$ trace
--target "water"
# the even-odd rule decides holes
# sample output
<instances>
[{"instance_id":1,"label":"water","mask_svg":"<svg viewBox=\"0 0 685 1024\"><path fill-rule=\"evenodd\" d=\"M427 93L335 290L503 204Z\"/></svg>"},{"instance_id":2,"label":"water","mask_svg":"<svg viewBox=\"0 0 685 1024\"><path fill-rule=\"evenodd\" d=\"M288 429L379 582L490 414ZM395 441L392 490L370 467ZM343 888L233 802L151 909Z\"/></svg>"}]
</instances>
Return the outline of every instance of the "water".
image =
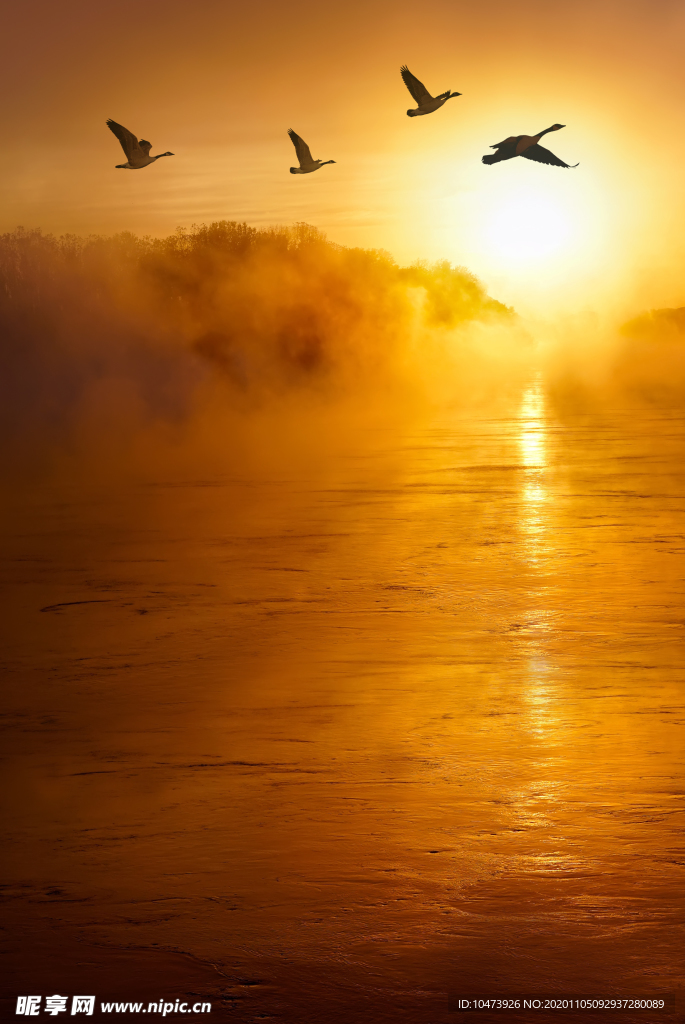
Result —
<instances>
[{"instance_id":1,"label":"water","mask_svg":"<svg viewBox=\"0 0 685 1024\"><path fill-rule=\"evenodd\" d=\"M321 472L284 470L267 478L153 479L108 493L37 494L20 506L4 563L6 656L13 683L6 710L6 895L11 995L27 991L112 993L123 999L210 997L220 1020L448 1022L447 994L638 995L682 991L684 823L683 736L685 495L682 475L685 429L683 411L641 406L556 413L540 376L496 409L449 411L418 428L381 431ZM622 1021L676 1019L626 1011ZM572 1019L607 1019L587 1011Z\"/></svg>"}]
</instances>

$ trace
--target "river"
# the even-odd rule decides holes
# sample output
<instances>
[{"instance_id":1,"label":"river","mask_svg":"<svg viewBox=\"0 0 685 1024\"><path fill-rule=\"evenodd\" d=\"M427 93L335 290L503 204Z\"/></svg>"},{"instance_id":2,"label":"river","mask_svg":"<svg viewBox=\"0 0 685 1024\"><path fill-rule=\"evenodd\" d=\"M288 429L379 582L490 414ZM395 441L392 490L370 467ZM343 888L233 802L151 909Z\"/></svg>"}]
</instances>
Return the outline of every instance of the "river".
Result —
<instances>
[{"instance_id":1,"label":"river","mask_svg":"<svg viewBox=\"0 0 685 1024\"><path fill-rule=\"evenodd\" d=\"M403 429L378 426L366 443L340 447L325 472L308 473L306 461L263 476L155 476L115 488L38 490L16 502L3 563L6 672L12 681L5 708L5 909L8 926L9 1018L18 993L91 993L128 1000L210 998L213 1020L311 1022L449 1022L447 996L647 997L683 989L685 822L684 742L685 416L680 408L610 402L560 411L541 376L534 373L497 405L445 409ZM674 1016L626 1010L620 1021L675 1020ZM519 1015L480 1013L479 1021L521 1019ZM606 1020L606 1014L584 1011L571 1019Z\"/></svg>"}]
</instances>

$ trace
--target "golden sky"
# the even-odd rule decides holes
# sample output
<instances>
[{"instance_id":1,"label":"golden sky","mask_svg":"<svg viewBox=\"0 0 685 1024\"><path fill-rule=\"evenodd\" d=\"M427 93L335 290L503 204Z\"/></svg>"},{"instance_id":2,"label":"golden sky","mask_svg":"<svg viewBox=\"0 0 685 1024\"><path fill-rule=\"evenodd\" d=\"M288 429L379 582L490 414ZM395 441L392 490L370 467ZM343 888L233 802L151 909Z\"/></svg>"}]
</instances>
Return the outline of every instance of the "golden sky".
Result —
<instances>
[{"instance_id":1,"label":"golden sky","mask_svg":"<svg viewBox=\"0 0 685 1024\"><path fill-rule=\"evenodd\" d=\"M649 306L685 304L685 190L682 185L685 148L684 2L669 0L475 0L469 3L439 0L424 6L404 0L218 2L214 0L24 0L5 12L0 169L0 229L41 227L44 231L169 233L178 226L226 218L262 225L307 221L341 244L388 249L399 261L447 259L477 272L496 297L525 309L555 308L570 311L614 303L630 311ZM568 127L547 138L549 148L578 169L566 170L519 160L488 167L480 163L489 146L512 134L535 133L557 121ZM152 153L172 150L176 156L139 171L114 170L124 154L104 123L109 116L153 143ZM404 112L414 105L398 74L403 63L435 94L450 88L464 94L430 116L409 119ZM338 161L310 176L289 175L295 154L286 132L291 126L311 145L313 156Z\"/></svg>"}]
</instances>

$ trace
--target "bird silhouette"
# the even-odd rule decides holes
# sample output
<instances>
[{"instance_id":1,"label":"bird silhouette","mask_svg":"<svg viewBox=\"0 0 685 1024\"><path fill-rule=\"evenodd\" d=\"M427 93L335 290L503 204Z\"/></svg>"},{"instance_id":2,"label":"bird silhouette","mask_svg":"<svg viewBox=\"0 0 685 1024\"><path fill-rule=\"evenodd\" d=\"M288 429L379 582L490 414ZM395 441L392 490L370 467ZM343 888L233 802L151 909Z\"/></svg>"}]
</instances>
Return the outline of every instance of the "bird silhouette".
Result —
<instances>
[{"instance_id":1,"label":"bird silhouette","mask_svg":"<svg viewBox=\"0 0 685 1024\"><path fill-rule=\"evenodd\" d=\"M290 168L290 174L303 174L310 173L317 170L326 164L333 164L337 161L331 160L327 161L313 160L309 147L300 136L295 133L292 129L288 129L288 133L293 143L300 166Z\"/></svg>"},{"instance_id":2,"label":"bird silhouette","mask_svg":"<svg viewBox=\"0 0 685 1024\"><path fill-rule=\"evenodd\" d=\"M450 98L460 96L460 93L448 91L436 97L432 97L425 87L416 77L412 75L407 66L401 66L401 76L406 86L413 98L418 103L418 109L407 109L407 115L413 117L428 114L438 109Z\"/></svg>"},{"instance_id":3,"label":"bird silhouette","mask_svg":"<svg viewBox=\"0 0 685 1024\"><path fill-rule=\"evenodd\" d=\"M127 162L120 165L114 165L118 168L131 169L139 169L149 165L162 157L173 156L172 152L167 152L154 156L150 156L151 143L145 140L140 140L127 129L110 118L105 122L118 139L127 158Z\"/></svg>"},{"instance_id":4,"label":"bird silhouette","mask_svg":"<svg viewBox=\"0 0 685 1024\"><path fill-rule=\"evenodd\" d=\"M537 144L546 133L562 129L566 125L556 124L533 136L522 135L510 137L491 147L497 151L493 154L487 154L482 157L482 163L491 164L519 156L541 163L568 168L579 165L569 165L545 148Z\"/></svg>"}]
</instances>

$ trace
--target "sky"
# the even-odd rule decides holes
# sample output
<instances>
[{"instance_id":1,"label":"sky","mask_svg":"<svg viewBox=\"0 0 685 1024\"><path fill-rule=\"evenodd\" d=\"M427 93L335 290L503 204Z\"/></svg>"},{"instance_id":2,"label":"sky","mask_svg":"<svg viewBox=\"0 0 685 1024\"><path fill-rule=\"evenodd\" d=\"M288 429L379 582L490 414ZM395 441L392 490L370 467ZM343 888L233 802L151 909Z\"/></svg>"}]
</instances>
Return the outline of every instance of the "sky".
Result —
<instances>
[{"instance_id":1,"label":"sky","mask_svg":"<svg viewBox=\"0 0 685 1024\"><path fill-rule=\"evenodd\" d=\"M474 271L496 297L526 312L616 309L628 316L649 307L685 305L685 191L682 186L685 4L671 0L438 0L424 7L408 0L348 0L337 2L262 0L250 4L213 0L22 0L4 7L0 174L0 230L37 227L47 232L169 234L178 227L228 218L260 226L306 221L342 245L386 249L401 263L445 259ZM513 134L533 134L557 121L567 127L547 138L549 148L578 169L566 170L519 159L491 166L480 163L489 146ZM123 151L104 123L110 117L152 142L152 153L172 150L175 156L138 171L115 170ZM435 94L450 89L463 94L429 117L407 118L412 101L399 75L403 63ZM295 160L287 129L303 135L315 157L337 162L305 177L288 173Z\"/></svg>"}]
</instances>

